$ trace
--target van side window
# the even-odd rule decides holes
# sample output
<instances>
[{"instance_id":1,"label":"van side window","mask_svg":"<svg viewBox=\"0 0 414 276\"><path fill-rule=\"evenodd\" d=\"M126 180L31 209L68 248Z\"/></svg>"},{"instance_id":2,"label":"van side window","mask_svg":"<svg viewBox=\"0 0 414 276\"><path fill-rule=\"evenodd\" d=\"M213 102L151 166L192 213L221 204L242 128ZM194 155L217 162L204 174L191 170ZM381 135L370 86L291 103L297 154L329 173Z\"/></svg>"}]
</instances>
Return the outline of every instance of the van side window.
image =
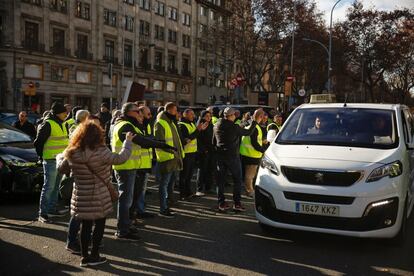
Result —
<instances>
[{"instance_id":1,"label":"van side window","mask_svg":"<svg viewBox=\"0 0 414 276\"><path fill-rule=\"evenodd\" d=\"M404 109L402 113L404 129L404 134L406 143L410 143L413 141L414 131L414 121L412 116L408 109Z\"/></svg>"}]
</instances>

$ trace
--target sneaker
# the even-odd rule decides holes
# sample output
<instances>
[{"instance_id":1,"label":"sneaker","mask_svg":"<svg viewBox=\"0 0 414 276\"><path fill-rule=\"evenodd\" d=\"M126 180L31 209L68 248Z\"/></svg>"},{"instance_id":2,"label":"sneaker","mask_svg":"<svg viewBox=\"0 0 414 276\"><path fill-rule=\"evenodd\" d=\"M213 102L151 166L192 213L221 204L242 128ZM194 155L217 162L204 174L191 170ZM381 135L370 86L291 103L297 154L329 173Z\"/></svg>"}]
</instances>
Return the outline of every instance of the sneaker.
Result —
<instances>
[{"instance_id":1,"label":"sneaker","mask_svg":"<svg viewBox=\"0 0 414 276\"><path fill-rule=\"evenodd\" d=\"M239 212L243 212L247 210L240 204L236 204L233 206L233 210Z\"/></svg>"},{"instance_id":2,"label":"sneaker","mask_svg":"<svg viewBox=\"0 0 414 276\"><path fill-rule=\"evenodd\" d=\"M254 192L246 192L246 197L251 198L251 199L254 198Z\"/></svg>"},{"instance_id":3,"label":"sneaker","mask_svg":"<svg viewBox=\"0 0 414 276\"><path fill-rule=\"evenodd\" d=\"M94 266L102 264L107 262L107 259L104 257L102 257L98 255L96 256L89 256L88 265L90 266Z\"/></svg>"},{"instance_id":4,"label":"sneaker","mask_svg":"<svg viewBox=\"0 0 414 276\"><path fill-rule=\"evenodd\" d=\"M79 243L69 243L71 244L67 244L65 248L66 248L66 250L73 254L79 255L80 253L81 255L81 249Z\"/></svg>"},{"instance_id":5,"label":"sneaker","mask_svg":"<svg viewBox=\"0 0 414 276\"><path fill-rule=\"evenodd\" d=\"M147 212L145 212L141 214L138 213L137 216L137 218L142 219L154 218L155 216L154 214Z\"/></svg>"},{"instance_id":6,"label":"sneaker","mask_svg":"<svg viewBox=\"0 0 414 276\"><path fill-rule=\"evenodd\" d=\"M49 223L53 222L49 219L48 215L39 215L38 220L39 222L44 223Z\"/></svg>"},{"instance_id":7,"label":"sneaker","mask_svg":"<svg viewBox=\"0 0 414 276\"><path fill-rule=\"evenodd\" d=\"M137 241L141 239L141 237L140 237L136 234L130 232L126 234L121 235L119 232L116 232L115 235L116 239L121 240L128 240Z\"/></svg>"},{"instance_id":8,"label":"sneaker","mask_svg":"<svg viewBox=\"0 0 414 276\"><path fill-rule=\"evenodd\" d=\"M175 214L173 213L168 209L164 211L160 211L159 214L161 217L170 218L174 218L175 216Z\"/></svg>"},{"instance_id":9,"label":"sneaker","mask_svg":"<svg viewBox=\"0 0 414 276\"><path fill-rule=\"evenodd\" d=\"M66 215L63 213L58 212L60 211L54 210L56 211L52 211L48 213L48 216L51 217L63 217Z\"/></svg>"},{"instance_id":10,"label":"sneaker","mask_svg":"<svg viewBox=\"0 0 414 276\"><path fill-rule=\"evenodd\" d=\"M89 258L90 257L82 257L81 260L80 265L81 267L85 267L88 266Z\"/></svg>"},{"instance_id":11,"label":"sneaker","mask_svg":"<svg viewBox=\"0 0 414 276\"><path fill-rule=\"evenodd\" d=\"M195 196L200 197L206 196L205 195L205 193L201 192L196 192Z\"/></svg>"},{"instance_id":12,"label":"sneaker","mask_svg":"<svg viewBox=\"0 0 414 276\"><path fill-rule=\"evenodd\" d=\"M231 208L230 207L227 203L220 203L218 207L219 211L225 211Z\"/></svg>"},{"instance_id":13,"label":"sneaker","mask_svg":"<svg viewBox=\"0 0 414 276\"><path fill-rule=\"evenodd\" d=\"M137 234L139 231L137 227L131 225L129 229L129 232L133 234Z\"/></svg>"}]
</instances>

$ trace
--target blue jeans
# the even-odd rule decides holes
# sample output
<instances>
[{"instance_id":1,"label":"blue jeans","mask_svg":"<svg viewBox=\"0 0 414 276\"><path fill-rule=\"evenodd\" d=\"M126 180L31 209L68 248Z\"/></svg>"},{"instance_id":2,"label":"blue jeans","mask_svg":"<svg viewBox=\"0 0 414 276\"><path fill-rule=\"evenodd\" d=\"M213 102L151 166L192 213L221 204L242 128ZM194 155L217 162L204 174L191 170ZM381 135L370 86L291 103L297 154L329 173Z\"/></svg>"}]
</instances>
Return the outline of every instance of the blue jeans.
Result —
<instances>
[{"instance_id":1,"label":"blue jeans","mask_svg":"<svg viewBox=\"0 0 414 276\"><path fill-rule=\"evenodd\" d=\"M225 202L224 189L225 180L227 175L227 171L230 171L233 179L233 200L235 204L241 204L241 191L242 177L240 156L236 155L237 156L222 156L226 154L223 153L222 155L218 154L217 163L217 174L218 196L218 203L221 204Z\"/></svg>"},{"instance_id":2,"label":"blue jeans","mask_svg":"<svg viewBox=\"0 0 414 276\"><path fill-rule=\"evenodd\" d=\"M77 243L78 241L78 234L80 230L81 222L81 220L76 219L72 216L70 219L68 228L67 245Z\"/></svg>"},{"instance_id":3,"label":"blue jeans","mask_svg":"<svg viewBox=\"0 0 414 276\"><path fill-rule=\"evenodd\" d=\"M141 194L139 195L137 207L137 213L141 214L145 213L145 198L147 186L148 178L148 173L146 173L143 180L144 181L143 186L143 188Z\"/></svg>"},{"instance_id":4,"label":"blue jeans","mask_svg":"<svg viewBox=\"0 0 414 276\"><path fill-rule=\"evenodd\" d=\"M177 172L173 171L173 172L164 173L160 173L159 166L157 163L156 168L156 182L158 183L159 187L160 207L160 211L162 212L168 209L168 203L167 199L169 195L168 194L169 186L171 190L171 186L174 185L174 184Z\"/></svg>"},{"instance_id":5,"label":"blue jeans","mask_svg":"<svg viewBox=\"0 0 414 276\"><path fill-rule=\"evenodd\" d=\"M51 212L55 210L58 199L59 188L62 177L62 175L58 173L56 166L56 160L51 159L49 160L43 160L44 182L41 193L40 198L40 202L39 215L44 216Z\"/></svg>"},{"instance_id":6,"label":"blue jeans","mask_svg":"<svg viewBox=\"0 0 414 276\"><path fill-rule=\"evenodd\" d=\"M134 189L136 174L136 170L121 170L115 171L115 175L118 184L119 196L117 212L118 223L117 224L118 231L120 235L125 235L129 232L129 228L131 224L130 216L129 212L133 202Z\"/></svg>"},{"instance_id":7,"label":"blue jeans","mask_svg":"<svg viewBox=\"0 0 414 276\"><path fill-rule=\"evenodd\" d=\"M141 214L145 213L145 195L147 184L148 177L148 173L138 170L136 174L136 178L134 190L134 195L133 202L131 207L130 212L134 213Z\"/></svg>"}]
</instances>

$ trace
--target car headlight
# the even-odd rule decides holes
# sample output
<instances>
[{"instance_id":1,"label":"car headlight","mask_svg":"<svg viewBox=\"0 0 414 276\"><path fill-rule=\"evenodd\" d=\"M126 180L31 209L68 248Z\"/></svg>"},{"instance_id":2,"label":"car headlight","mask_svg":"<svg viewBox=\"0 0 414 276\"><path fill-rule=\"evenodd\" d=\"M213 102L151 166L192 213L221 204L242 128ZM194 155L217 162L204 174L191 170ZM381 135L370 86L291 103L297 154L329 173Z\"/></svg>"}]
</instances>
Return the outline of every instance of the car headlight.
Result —
<instances>
[{"instance_id":1,"label":"car headlight","mask_svg":"<svg viewBox=\"0 0 414 276\"><path fill-rule=\"evenodd\" d=\"M387 176L391 178L396 177L402 174L403 169L402 164L400 161L395 161L395 162L388 164L382 166L373 170L367 179L366 182L373 182L382 179L382 178Z\"/></svg>"},{"instance_id":2,"label":"car headlight","mask_svg":"<svg viewBox=\"0 0 414 276\"><path fill-rule=\"evenodd\" d=\"M32 166L36 164L35 162L29 162L19 157L13 155L7 154L2 154L4 155L0 155L0 159L1 157L7 165L12 166L25 167Z\"/></svg>"},{"instance_id":3,"label":"car headlight","mask_svg":"<svg viewBox=\"0 0 414 276\"><path fill-rule=\"evenodd\" d=\"M279 175L279 171L275 163L266 155L264 155L261 161L261 164L260 164L262 168L265 168L269 170L274 173L274 174Z\"/></svg>"}]
</instances>

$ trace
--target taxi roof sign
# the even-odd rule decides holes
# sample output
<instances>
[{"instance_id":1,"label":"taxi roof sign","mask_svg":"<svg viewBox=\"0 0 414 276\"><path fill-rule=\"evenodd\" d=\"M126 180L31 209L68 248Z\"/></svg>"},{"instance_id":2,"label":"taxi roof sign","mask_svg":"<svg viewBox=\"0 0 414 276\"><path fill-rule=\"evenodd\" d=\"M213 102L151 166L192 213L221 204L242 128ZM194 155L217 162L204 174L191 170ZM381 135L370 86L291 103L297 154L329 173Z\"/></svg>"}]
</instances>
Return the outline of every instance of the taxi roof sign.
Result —
<instances>
[{"instance_id":1,"label":"taxi roof sign","mask_svg":"<svg viewBox=\"0 0 414 276\"><path fill-rule=\"evenodd\" d=\"M336 98L335 94L312 94L309 103L313 104L322 103L334 103L336 102Z\"/></svg>"}]
</instances>

